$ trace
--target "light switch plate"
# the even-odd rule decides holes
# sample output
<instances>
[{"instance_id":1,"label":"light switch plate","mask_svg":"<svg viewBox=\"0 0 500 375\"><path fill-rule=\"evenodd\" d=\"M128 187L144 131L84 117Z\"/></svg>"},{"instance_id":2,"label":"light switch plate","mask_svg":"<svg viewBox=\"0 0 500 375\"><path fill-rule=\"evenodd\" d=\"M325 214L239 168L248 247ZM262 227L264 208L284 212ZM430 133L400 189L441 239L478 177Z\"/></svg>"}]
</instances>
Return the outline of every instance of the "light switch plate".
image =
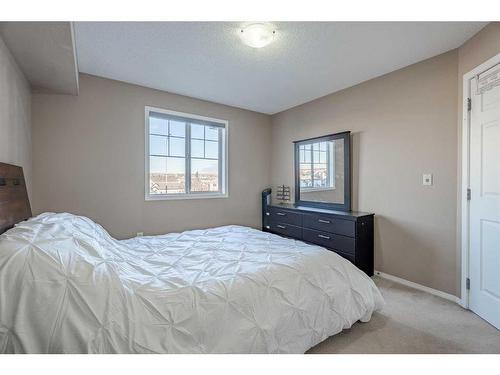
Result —
<instances>
[{"instance_id":1,"label":"light switch plate","mask_svg":"<svg viewBox=\"0 0 500 375\"><path fill-rule=\"evenodd\" d=\"M422 180L422 184L425 186L431 186L433 183L433 175L431 174L423 174Z\"/></svg>"}]
</instances>

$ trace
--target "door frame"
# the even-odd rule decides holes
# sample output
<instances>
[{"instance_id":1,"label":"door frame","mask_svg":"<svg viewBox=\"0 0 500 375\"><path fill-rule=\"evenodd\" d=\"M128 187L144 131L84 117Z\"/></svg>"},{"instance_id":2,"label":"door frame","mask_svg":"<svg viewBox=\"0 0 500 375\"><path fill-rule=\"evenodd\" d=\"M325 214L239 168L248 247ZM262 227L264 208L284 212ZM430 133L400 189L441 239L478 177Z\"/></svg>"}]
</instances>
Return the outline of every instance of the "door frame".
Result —
<instances>
[{"instance_id":1,"label":"door frame","mask_svg":"<svg viewBox=\"0 0 500 375\"><path fill-rule=\"evenodd\" d=\"M461 231L461 296L458 304L465 308L469 308L469 291L466 286L466 281L469 276L470 238L469 213L469 201L467 198L467 191L470 186L470 133L471 117L468 108L468 101L471 97L471 80L485 71L500 63L500 53L463 75L462 130L461 167L460 187L461 187L459 202L460 206L459 215L459 219Z\"/></svg>"}]
</instances>

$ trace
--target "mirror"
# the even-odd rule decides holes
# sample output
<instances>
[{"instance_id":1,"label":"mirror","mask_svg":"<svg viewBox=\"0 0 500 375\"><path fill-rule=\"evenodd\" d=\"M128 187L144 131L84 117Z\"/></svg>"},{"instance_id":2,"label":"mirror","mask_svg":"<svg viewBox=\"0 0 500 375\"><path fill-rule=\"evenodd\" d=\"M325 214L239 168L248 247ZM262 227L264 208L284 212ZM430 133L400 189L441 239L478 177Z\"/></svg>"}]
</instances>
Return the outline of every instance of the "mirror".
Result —
<instances>
[{"instance_id":1,"label":"mirror","mask_svg":"<svg viewBox=\"0 0 500 375\"><path fill-rule=\"evenodd\" d=\"M350 192L350 131L295 142L295 202L299 205L350 211L351 207Z\"/></svg>"}]
</instances>

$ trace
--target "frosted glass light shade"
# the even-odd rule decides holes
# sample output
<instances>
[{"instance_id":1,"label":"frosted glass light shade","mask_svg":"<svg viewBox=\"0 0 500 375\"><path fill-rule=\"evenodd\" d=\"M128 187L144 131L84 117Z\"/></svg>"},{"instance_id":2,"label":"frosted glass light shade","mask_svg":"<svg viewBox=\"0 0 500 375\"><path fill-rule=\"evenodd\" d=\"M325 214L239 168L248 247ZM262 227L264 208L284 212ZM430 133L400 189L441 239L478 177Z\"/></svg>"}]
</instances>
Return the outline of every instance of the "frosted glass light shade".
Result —
<instances>
[{"instance_id":1,"label":"frosted glass light shade","mask_svg":"<svg viewBox=\"0 0 500 375\"><path fill-rule=\"evenodd\" d=\"M241 29L240 36L243 42L247 45L254 48L261 48L271 43L274 39L275 31L271 25L260 23L254 23L256 24L251 24Z\"/></svg>"}]
</instances>

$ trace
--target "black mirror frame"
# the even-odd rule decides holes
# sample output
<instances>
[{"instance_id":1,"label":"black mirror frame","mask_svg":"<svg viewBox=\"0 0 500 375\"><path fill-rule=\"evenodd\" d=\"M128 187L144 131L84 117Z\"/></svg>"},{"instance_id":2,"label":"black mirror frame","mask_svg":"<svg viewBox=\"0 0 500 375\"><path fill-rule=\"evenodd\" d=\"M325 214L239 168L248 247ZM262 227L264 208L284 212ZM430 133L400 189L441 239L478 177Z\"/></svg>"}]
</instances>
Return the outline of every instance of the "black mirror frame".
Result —
<instances>
[{"instance_id":1,"label":"black mirror frame","mask_svg":"<svg viewBox=\"0 0 500 375\"><path fill-rule=\"evenodd\" d=\"M301 206L330 209L342 211L351 211L351 150L351 142L350 131L347 131L338 133L312 138L296 141L294 141L294 154L295 176L295 204ZM309 201L304 201L300 200L299 155L299 145L314 143L322 141L336 140L337 139L344 139L344 203L329 203Z\"/></svg>"}]
</instances>

